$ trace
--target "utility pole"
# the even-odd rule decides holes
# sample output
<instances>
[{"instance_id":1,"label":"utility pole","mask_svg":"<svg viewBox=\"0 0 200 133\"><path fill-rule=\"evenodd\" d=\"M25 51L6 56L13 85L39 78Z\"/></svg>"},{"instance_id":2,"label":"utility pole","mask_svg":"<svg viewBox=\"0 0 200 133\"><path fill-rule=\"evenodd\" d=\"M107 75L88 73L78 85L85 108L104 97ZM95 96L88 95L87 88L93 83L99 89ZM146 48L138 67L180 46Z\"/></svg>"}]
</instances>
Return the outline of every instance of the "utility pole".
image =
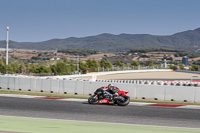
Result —
<instances>
[{"instance_id":1,"label":"utility pole","mask_svg":"<svg viewBox=\"0 0 200 133\"><path fill-rule=\"evenodd\" d=\"M9 26L7 26L7 34L6 47L6 65L8 65L8 51L9 39Z\"/></svg>"},{"instance_id":2,"label":"utility pole","mask_svg":"<svg viewBox=\"0 0 200 133\"><path fill-rule=\"evenodd\" d=\"M8 51L9 37L9 26L7 26L7 34L6 47L6 73L8 73Z\"/></svg>"},{"instance_id":3,"label":"utility pole","mask_svg":"<svg viewBox=\"0 0 200 133\"><path fill-rule=\"evenodd\" d=\"M79 55L77 55L77 72L79 72Z\"/></svg>"}]
</instances>

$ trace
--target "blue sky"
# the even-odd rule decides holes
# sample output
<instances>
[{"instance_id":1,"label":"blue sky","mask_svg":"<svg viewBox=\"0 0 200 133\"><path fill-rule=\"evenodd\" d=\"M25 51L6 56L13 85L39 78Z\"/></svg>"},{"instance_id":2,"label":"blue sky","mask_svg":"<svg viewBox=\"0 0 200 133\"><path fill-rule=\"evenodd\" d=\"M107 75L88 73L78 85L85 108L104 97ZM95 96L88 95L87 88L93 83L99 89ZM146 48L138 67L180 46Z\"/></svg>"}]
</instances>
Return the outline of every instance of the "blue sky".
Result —
<instances>
[{"instance_id":1,"label":"blue sky","mask_svg":"<svg viewBox=\"0 0 200 133\"><path fill-rule=\"evenodd\" d=\"M10 39L15 41L24 42L34 42L43 41L56 38L81 37L91 36L104 33L119 34L123 33L134 34L168 35L187 30L192 30L200 27L200 0L0 0L0 40L6 40L6 26L10 25Z\"/></svg>"}]
</instances>

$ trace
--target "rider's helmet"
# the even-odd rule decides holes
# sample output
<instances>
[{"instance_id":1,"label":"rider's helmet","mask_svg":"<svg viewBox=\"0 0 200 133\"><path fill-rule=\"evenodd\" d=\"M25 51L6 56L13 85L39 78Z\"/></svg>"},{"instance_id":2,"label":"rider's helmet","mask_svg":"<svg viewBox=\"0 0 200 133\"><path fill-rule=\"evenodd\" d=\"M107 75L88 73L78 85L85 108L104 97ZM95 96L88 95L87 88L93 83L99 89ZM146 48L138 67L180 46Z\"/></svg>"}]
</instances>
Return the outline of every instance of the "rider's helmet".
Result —
<instances>
[{"instance_id":1,"label":"rider's helmet","mask_svg":"<svg viewBox=\"0 0 200 133\"><path fill-rule=\"evenodd\" d=\"M109 84L108 87L108 89L110 89L114 88L114 85L113 84Z\"/></svg>"}]
</instances>

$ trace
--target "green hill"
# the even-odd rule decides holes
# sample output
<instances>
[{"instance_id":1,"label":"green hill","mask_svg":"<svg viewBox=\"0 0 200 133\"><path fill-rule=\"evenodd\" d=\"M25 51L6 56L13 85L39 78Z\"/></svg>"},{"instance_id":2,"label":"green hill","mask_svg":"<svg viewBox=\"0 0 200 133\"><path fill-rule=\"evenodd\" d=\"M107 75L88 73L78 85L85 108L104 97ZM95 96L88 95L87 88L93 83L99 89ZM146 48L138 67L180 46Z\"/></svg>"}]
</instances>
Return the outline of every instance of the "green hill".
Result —
<instances>
[{"instance_id":1,"label":"green hill","mask_svg":"<svg viewBox=\"0 0 200 133\"><path fill-rule=\"evenodd\" d=\"M174 34L173 35L163 36L144 34L125 34L115 35L106 33L94 36L93 36L78 38L73 37L64 39L54 39L46 41L40 42L18 42L10 41L9 47L11 48L20 49L26 49L47 50L52 50L59 49L57 50L68 49L85 49L96 50L106 52L111 52L120 51L137 48L158 47L165 48L169 48L174 49L191 51L193 52L200 48L200 28L198 28L198 29L186 31ZM6 41L0 41L0 46L1 48L5 48Z\"/></svg>"}]
</instances>

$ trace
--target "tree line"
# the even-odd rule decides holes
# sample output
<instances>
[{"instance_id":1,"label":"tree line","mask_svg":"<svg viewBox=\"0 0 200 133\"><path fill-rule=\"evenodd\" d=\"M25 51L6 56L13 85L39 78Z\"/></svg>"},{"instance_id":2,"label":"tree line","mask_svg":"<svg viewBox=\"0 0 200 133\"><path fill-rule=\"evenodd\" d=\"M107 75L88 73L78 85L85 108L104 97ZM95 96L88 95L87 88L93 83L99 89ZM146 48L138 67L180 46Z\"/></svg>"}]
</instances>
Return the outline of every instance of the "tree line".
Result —
<instances>
[{"instance_id":1,"label":"tree line","mask_svg":"<svg viewBox=\"0 0 200 133\"><path fill-rule=\"evenodd\" d=\"M194 53L182 50L172 49L164 48L152 47L150 48L144 48L132 49L128 50L126 54L128 55L128 54L132 53L132 54L136 53L140 54L141 53L156 52L177 52L173 55L175 55L175 57L181 57L186 56L190 58L193 58L200 57L200 53ZM143 56L145 56L144 54Z\"/></svg>"},{"instance_id":2,"label":"tree line","mask_svg":"<svg viewBox=\"0 0 200 133\"><path fill-rule=\"evenodd\" d=\"M86 56L99 53L99 51L98 50L94 50L82 49L64 49L62 50L58 50L58 52L63 53L72 54L70 55L75 55Z\"/></svg>"},{"instance_id":3,"label":"tree line","mask_svg":"<svg viewBox=\"0 0 200 133\"><path fill-rule=\"evenodd\" d=\"M5 60L0 60L0 73L5 74L5 73L14 74L39 74L52 73L55 75L65 75L72 74L72 72L77 71L77 62L69 61L65 58L66 57L62 58L58 61L54 62L50 62L41 64L36 64L24 62L20 60L16 60L10 59L8 65L6 65ZM99 61L98 61L94 59L89 59L85 61L86 62L81 61L78 63L79 67L79 72L84 73L86 73L88 69L90 69L96 72L99 67L107 69L111 69L113 66L113 65L121 67L127 66L125 64L119 61L117 61L113 64L110 62L103 59ZM133 66L137 66L141 65L136 61L133 61L131 65Z\"/></svg>"},{"instance_id":4,"label":"tree line","mask_svg":"<svg viewBox=\"0 0 200 133\"><path fill-rule=\"evenodd\" d=\"M66 57L62 58L58 61L50 62L41 64L37 64L24 62L20 60L16 60L10 59L8 65L5 64L5 60L0 60L0 73L5 74L5 73L14 74L28 74L26 75L33 74L46 74L63 75L67 75L71 74L76 71L77 71L77 62L72 61L68 61ZM89 70L89 72L94 71L98 71L98 68L103 68L106 70L112 70L113 67L132 67L144 65L147 66L153 66L157 65L158 67L158 64L155 64L153 60L149 60L144 63L146 64L140 64L139 62L135 61L133 61L129 64L125 64L121 62L118 59L117 61L112 63L103 59L102 59L99 61L98 61L94 59L89 59L84 62L82 61L78 62L78 70L83 74L87 73L87 70ZM185 65L181 64L177 67L177 65L171 65L170 63L169 68L172 69L176 70L178 69L185 70L184 66ZM199 67L196 65L192 65L188 68L192 71L199 71Z\"/></svg>"},{"instance_id":5,"label":"tree line","mask_svg":"<svg viewBox=\"0 0 200 133\"><path fill-rule=\"evenodd\" d=\"M186 52L186 51L174 49L163 48L155 47L152 47L148 48L144 48L130 49L128 52L127 50L128 55L130 53L141 53L156 52Z\"/></svg>"}]
</instances>

